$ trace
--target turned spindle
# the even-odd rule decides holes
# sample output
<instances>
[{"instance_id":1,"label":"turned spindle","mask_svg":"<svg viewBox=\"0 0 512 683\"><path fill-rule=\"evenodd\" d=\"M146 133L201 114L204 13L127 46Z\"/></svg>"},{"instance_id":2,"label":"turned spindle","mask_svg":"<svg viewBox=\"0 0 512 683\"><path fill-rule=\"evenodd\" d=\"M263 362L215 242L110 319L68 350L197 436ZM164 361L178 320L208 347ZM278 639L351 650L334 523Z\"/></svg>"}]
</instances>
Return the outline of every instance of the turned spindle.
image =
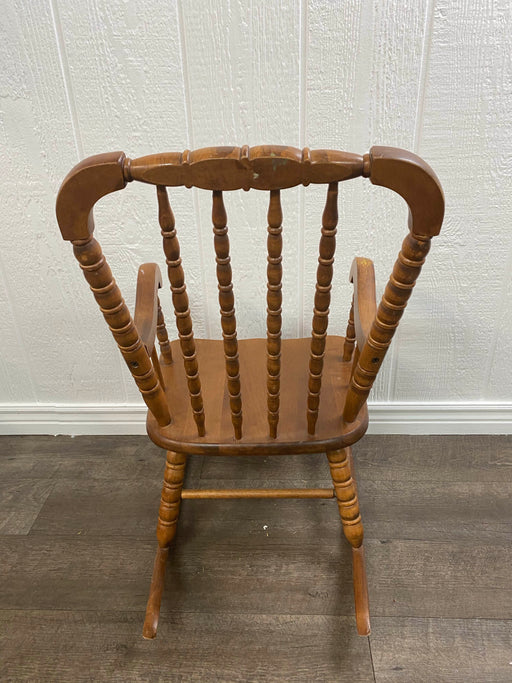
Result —
<instances>
[{"instance_id":1,"label":"turned spindle","mask_svg":"<svg viewBox=\"0 0 512 683\"><path fill-rule=\"evenodd\" d=\"M159 220L163 242L163 247L165 255L179 339L182 352L190 400L194 418L199 436L205 436L205 420L198 365L188 298L180 254L180 248L176 230L174 216L169 201L166 188L162 186L157 186L157 193L159 209Z\"/></svg>"},{"instance_id":2,"label":"turned spindle","mask_svg":"<svg viewBox=\"0 0 512 683\"><path fill-rule=\"evenodd\" d=\"M272 438L276 438L279 416L281 355L282 301L282 213L279 190L271 190L268 213L267 264L267 398L269 433Z\"/></svg>"},{"instance_id":3,"label":"turned spindle","mask_svg":"<svg viewBox=\"0 0 512 683\"><path fill-rule=\"evenodd\" d=\"M238 348L231 265L229 251L229 243L226 212L221 191L213 191L212 217L217 268L216 269L218 284L222 331L230 406L232 423L236 440L242 438L242 407Z\"/></svg>"},{"instance_id":4,"label":"turned spindle","mask_svg":"<svg viewBox=\"0 0 512 683\"><path fill-rule=\"evenodd\" d=\"M311 352L310 356L309 369L307 412L308 433L314 435L318 416L324 356L327 331L332 279L338 217L337 204L338 182L329 183L326 202L322 218L322 227L319 251L312 331Z\"/></svg>"}]
</instances>

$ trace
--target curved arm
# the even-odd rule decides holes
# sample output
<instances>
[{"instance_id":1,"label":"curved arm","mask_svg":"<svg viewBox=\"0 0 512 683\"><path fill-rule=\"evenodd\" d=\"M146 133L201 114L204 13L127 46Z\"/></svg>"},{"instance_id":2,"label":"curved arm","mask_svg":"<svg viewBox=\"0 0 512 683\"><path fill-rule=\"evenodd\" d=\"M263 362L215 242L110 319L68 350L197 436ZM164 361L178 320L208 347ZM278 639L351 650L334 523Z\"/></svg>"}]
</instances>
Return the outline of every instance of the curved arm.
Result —
<instances>
[{"instance_id":1,"label":"curved arm","mask_svg":"<svg viewBox=\"0 0 512 683\"><path fill-rule=\"evenodd\" d=\"M409 233L404 240L372 325L352 376L345 402L343 418L346 423L354 421L367 398L385 356L430 247L431 237L439 234L444 214L444 197L439 181L431 168L418 156L404 150L387 147L373 147L365 160L369 167L369 176L372 183L392 189L405 199L409 208Z\"/></svg>"},{"instance_id":2,"label":"curved arm","mask_svg":"<svg viewBox=\"0 0 512 683\"><path fill-rule=\"evenodd\" d=\"M150 356L154 350L158 313L158 290L162 285L162 278L160 270L157 264L153 263L147 263L140 266L138 272L134 318L134 322L143 343L147 350Z\"/></svg>"},{"instance_id":3,"label":"curved arm","mask_svg":"<svg viewBox=\"0 0 512 683\"><path fill-rule=\"evenodd\" d=\"M350 273L350 280L354 285L354 297L353 301L354 323L357 344L359 349L363 348L369 335L377 310L376 304L375 275L373 262L369 259L360 257L356 257L353 261Z\"/></svg>"},{"instance_id":4,"label":"curved arm","mask_svg":"<svg viewBox=\"0 0 512 683\"><path fill-rule=\"evenodd\" d=\"M124 188L126 184L123 172L125 157L124 152L113 152L89 157L78 164L68 173L61 186L57 197L56 208L57 219L63 239L70 241L88 239L94 230L93 211L94 204L105 195Z\"/></svg>"},{"instance_id":5,"label":"curved arm","mask_svg":"<svg viewBox=\"0 0 512 683\"><path fill-rule=\"evenodd\" d=\"M431 237L439 234L444 216L444 195L439 180L430 166L417 155L402 149L383 146L373 146L368 156L370 167L369 179L373 184L387 187L402 196L409 206L409 230L413 235L421 237Z\"/></svg>"}]
</instances>

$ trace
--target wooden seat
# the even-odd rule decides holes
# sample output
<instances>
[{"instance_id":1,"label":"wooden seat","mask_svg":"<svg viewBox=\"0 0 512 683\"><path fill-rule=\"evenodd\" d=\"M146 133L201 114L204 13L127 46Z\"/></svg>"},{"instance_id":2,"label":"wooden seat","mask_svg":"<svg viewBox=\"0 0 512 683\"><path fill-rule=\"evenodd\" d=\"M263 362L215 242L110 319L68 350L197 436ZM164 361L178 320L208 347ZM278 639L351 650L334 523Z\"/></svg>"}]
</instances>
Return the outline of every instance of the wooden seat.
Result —
<instances>
[{"instance_id":1,"label":"wooden seat","mask_svg":"<svg viewBox=\"0 0 512 683\"><path fill-rule=\"evenodd\" d=\"M419 157L401 149L374 147L364 156L336 151L273 146L211 147L191 152L158 154L131 160L121 152L99 155L82 161L65 178L57 199L57 218L63 238L71 242L78 262L148 408L147 431L152 440L167 451L157 528L158 544L142 636L153 639L156 635L167 555L176 530L182 498L336 498L346 540L352 545L354 595L357 631L362 635L370 633L369 610L363 546L363 531L350 447L364 435L368 424L366 401L430 247L431 238L439 233L444 215L444 200L440 184L431 168ZM345 338L327 335L338 217L337 208L339 182L366 176L374 184L389 188L403 197L409 208L409 228L380 303L377 308L373 264L368 258L355 258L349 274L354 289ZM177 328L177 340L170 341L158 294L163 279L156 263L144 264L139 268L134 316L128 309L94 234L93 207L101 197L122 189L134 180L156 186L158 215ZM318 268L310 339L282 339L282 227L281 190L311 183L326 184L326 202L319 228ZM268 192L266 339L238 340L224 192L244 189ZM195 187L212 192L212 226L223 340L195 339L176 224L167 189L177 186ZM307 453L316 454L326 452L333 481L333 488L218 490L187 490L182 487L188 454L223 455Z\"/></svg>"},{"instance_id":2,"label":"wooden seat","mask_svg":"<svg viewBox=\"0 0 512 683\"><path fill-rule=\"evenodd\" d=\"M167 400L173 420L168 426L160 427L152 414L148 413L148 431L153 441L166 450L180 450L187 453L220 454L225 455L257 452L264 443L267 454L285 454L305 452L324 452L349 446L360 438L367 429L367 410L364 404L357 421L348 426L344 424L341 416L350 381L351 361L343 361L344 337L328 336L326 340L322 388L322 396L315 434L308 434L306 416L308 395L304 390L308 382L311 339L289 339L282 342L279 430L275 438L271 437L268 430L266 373L267 347L264 338L238 341L241 385L244 389L244 413L252 417L239 440L234 439L222 341L196 339L196 352L201 374L205 419L205 436L198 435L190 403L182 400L187 393L187 381L182 363L161 365ZM171 342L174 357L179 357L179 342Z\"/></svg>"}]
</instances>

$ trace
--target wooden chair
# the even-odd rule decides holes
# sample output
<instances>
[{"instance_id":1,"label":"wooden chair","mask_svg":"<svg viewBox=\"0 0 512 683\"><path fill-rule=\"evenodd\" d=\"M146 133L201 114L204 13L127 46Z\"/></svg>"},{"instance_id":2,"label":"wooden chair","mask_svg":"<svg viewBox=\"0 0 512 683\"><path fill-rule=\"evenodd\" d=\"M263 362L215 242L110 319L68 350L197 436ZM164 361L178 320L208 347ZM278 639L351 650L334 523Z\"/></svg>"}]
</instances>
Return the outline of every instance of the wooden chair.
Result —
<instances>
[{"instance_id":1,"label":"wooden chair","mask_svg":"<svg viewBox=\"0 0 512 683\"><path fill-rule=\"evenodd\" d=\"M363 436L368 426L367 398L430 247L430 239L440 231L445 205L440 184L430 167L416 155L400 149L376 147L363 156L341 152L276 146L207 148L191 152L158 154L131 160L119 152L98 155L82 161L66 176L57 198L57 218L63 238L72 242L74 253L148 408L147 431L152 441L168 451L157 526L158 545L143 631L147 639L156 635L167 557L177 524L181 499L207 498L336 498L345 535L352 547L357 632L363 636L370 632L368 598L363 545L363 533L350 447ZM369 177L372 183L389 188L402 196L409 206L409 227L378 309L376 305L373 263L368 258L355 258L349 275L355 289L345 338L327 335L337 220L338 182L360 176ZM157 293L163 282L157 264L144 264L139 268L135 309L133 319L94 236L93 206L103 196L121 189L133 180L156 185L161 232L179 339L170 343ZM327 184L327 196L322 221L311 339L281 339L282 219L280 190L308 183ZM269 191L267 291L267 339L237 340L236 324L224 192L250 188ZM212 191L212 215L223 341L194 339L176 228L166 188L183 185ZM219 490L183 490L186 455L274 455L297 453L327 453L334 488Z\"/></svg>"}]
</instances>

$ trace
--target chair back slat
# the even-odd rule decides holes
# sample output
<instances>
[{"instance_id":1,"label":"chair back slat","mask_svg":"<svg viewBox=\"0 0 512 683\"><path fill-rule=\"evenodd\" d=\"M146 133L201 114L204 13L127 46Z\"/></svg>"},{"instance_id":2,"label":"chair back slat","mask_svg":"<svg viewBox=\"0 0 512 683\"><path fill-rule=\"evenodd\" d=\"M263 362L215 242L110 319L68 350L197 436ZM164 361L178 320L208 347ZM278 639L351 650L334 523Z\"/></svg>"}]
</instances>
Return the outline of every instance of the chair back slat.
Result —
<instances>
[{"instance_id":1,"label":"chair back slat","mask_svg":"<svg viewBox=\"0 0 512 683\"><path fill-rule=\"evenodd\" d=\"M180 248L175 227L174 216L169 202L166 187L158 185L157 194L159 210L159 220L167 266L177 327L183 358L191 405L199 436L203 436L205 432L205 420L198 365L188 298L180 254Z\"/></svg>"},{"instance_id":2,"label":"chair back slat","mask_svg":"<svg viewBox=\"0 0 512 683\"><path fill-rule=\"evenodd\" d=\"M235 438L240 440L242 436L242 408L239 360L231 266L229 251L229 242L226 213L223 200L222 191L213 191L212 208L212 217L217 268L216 269L218 284L222 331L227 378L227 383L230 401L231 417Z\"/></svg>"},{"instance_id":3,"label":"chair back slat","mask_svg":"<svg viewBox=\"0 0 512 683\"><path fill-rule=\"evenodd\" d=\"M338 182L331 182L328 187L326 202L322 218L322 227L319 251L312 331L311 350L309 369L307 412L308 433L314 435L318 415L326 337L327 331L332 279L338 217L337 203L338 191Z\"/></svg>"},{"instance_id":4,"label":"chair back slat","mask_svg":"<svg viewBox=\"0 0 512 683\"><path fill-rule=\"evenodd\" d=\"M280 190L271 190L268 213L267 264L267 397L269 432L271 438L276 438L279 417L281 354L282 302L282 212L280 198Z\"/></svg>"}]
</instances>

